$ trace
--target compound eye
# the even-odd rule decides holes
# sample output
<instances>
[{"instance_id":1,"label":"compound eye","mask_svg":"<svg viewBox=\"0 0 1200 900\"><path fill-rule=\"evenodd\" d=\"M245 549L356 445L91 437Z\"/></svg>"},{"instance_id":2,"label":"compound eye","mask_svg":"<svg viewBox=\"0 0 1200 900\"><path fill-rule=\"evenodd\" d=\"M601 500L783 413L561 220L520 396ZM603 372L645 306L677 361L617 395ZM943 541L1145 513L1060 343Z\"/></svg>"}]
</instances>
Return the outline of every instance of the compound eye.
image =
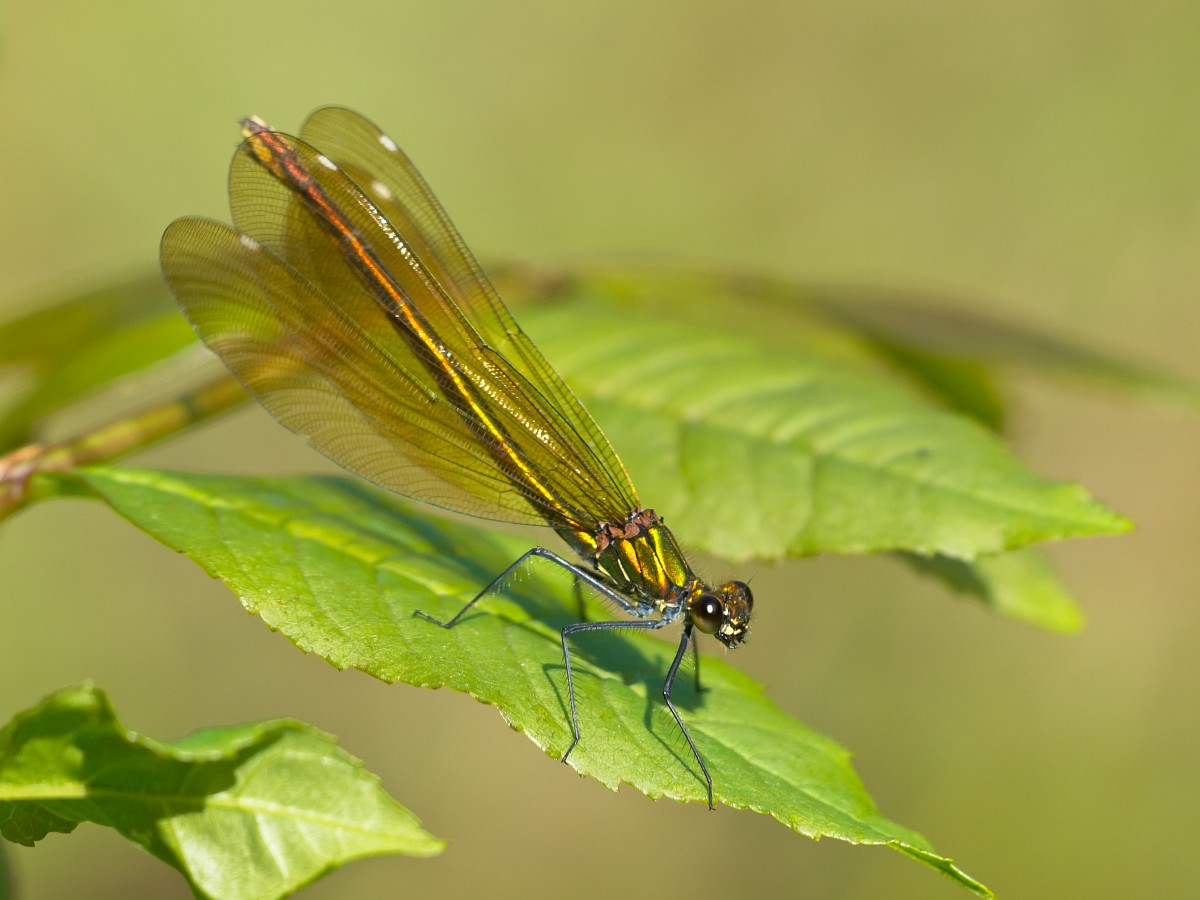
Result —
<instances>
[{"instance_id":1,"label":"compound eye","mask_svg":"<svg viewBox=\"0 0 1200 900\"><path fill-rule=\"evenodd\" d=\"M707 592L698 596L690 608L691 618L699 630L707 634L715 634L723 624L724 618L724 611L721 601L714 595Z\"/></svg>"},{"instance_id":2,"label":"compound eye","mask_svg":"<svg viewBox=\"0 0 1200 900\"><path fill-rule=\"evenodd\" d=\"M748 584L738 581L734 581L729 584L740 591L746 603L747 611L752 611L754 602L752 593Z\"/></svg>"}]
</instances>

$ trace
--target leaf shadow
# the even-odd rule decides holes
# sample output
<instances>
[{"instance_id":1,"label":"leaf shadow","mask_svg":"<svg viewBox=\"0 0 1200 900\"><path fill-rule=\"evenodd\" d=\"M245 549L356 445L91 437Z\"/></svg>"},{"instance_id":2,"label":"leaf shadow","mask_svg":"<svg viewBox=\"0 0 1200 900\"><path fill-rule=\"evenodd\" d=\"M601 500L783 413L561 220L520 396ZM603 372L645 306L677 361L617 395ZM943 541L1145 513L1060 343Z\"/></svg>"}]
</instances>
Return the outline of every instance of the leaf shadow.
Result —
<instances>
[{"instance_id":1,"label":"leaf shadow","mask_svg":"<svg viewBox=\"0 0 1200 900\"><path fill-rule=\"evenodd\" d=\"M588 733L585 692L581 690L581 683L603 681L591 668L614 674L629 688L639 684L646 691L642 721L645 729L703 788L706 784L684 737L665 704L662 694L669 663L639 646L631 638L653 639L646 635L623 635L615 628L612 633L601 631L587 634L586 649L573 642L571 655L577 708L580 719L580 745L586 744ZM566 726L570 729L570 715L565 666L560 662L543 664L543 673L558 699ZM690 678L676 676L671 702L682 711L692 712L704 704L703 694L696 693ZM580 667L575 661L581 655L592 668ZM565 619L563 624L571 624L575 619Z\"/></svg>"}]
</instances>

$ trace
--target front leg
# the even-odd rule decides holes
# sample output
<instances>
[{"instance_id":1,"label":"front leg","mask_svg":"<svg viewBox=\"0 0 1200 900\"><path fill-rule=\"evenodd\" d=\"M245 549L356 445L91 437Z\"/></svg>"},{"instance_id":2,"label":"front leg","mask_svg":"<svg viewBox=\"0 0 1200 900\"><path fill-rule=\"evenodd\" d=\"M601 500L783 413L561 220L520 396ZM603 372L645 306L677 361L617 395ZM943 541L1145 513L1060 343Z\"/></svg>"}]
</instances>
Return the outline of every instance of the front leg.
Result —
<instances>
[{"instance_id":1,"label":"front leg","mask_svg":"<svg viewBox=\"0 0 1200 900\"><path fill-rule=\"evenodd\" d=\"M535 559L543 559L571 572L575 577L575 584L585 583L632 615L637 615L637 607L595 574L567 560L551 550L540 547L535 547L526 552L497 576L449 620L442 621L421 610L414 610L413 616L422 618L446 629L453 628L471 608L490 594L501 589L506 581L513 572Z\"/></svg>"}]
</instances>

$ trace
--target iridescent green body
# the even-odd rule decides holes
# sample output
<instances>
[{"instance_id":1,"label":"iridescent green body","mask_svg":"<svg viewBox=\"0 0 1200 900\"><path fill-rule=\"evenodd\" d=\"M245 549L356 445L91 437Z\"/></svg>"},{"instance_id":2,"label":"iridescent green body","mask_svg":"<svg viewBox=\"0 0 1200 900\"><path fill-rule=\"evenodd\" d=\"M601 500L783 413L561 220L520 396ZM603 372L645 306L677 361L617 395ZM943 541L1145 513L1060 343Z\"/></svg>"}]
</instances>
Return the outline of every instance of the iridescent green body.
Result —
<instances>
[{"instance_id":1,"label":"iridescent green body","mask_svg":"<svg viewBox=\"0 0 1200 900\"><path fill-rule=\"evenodd\" d=\"M652 509L639 509L632 512L621 525L603 522L592 532L556 528L577 554L586 559L613 589L633 601L633 608L626 606L627 611L642 618L656 612L666 621L673 621L702 597L714 593L692 570L672 532ZM712 633L728 646L737 646L748 631L751 608L748 589L742 582L729 582L716 590L723 614L721 623Z\"/></svg>"}]
</instances>

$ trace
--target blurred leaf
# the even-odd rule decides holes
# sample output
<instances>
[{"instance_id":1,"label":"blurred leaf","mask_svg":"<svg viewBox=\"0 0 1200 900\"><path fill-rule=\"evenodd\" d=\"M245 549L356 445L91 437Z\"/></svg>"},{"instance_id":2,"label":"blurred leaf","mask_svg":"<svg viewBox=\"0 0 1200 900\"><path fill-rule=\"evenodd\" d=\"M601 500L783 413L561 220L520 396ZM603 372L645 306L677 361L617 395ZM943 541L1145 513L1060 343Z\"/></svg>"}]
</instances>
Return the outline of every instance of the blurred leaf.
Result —
<instances>
[{"instance_id":1,"label":"blurred leaf","mask_svg":"<svg viewBox=\"0 0 1200 900\"><path fill-rule=\"evenodd\" d=\"M1090 500L1081 488L1034 477L984 430L927 402L929 394L994 426L1002 409L983 366L852 333L830 321L793 286L761 280L662 271L558 278L509 277L509 290L554 301L527 305L520 317L605 427L644 494L689 544L735 560L828 552L911 551L928 558L967 559L1050 538L1124 530L1129 523ZM191 338L183 319L171 313L111 332L47 378L17 411L20 422L38 416L59 400L74 397L140 359ZM74 301L64 322L88 322L122 304L148 315L159 308L162 288L155 284ZM0 358L59 334L38 314L0 331ZM970 579L999 610L1017 610L1015 588L1005 592L1008 602L996 602L995 577L958 568L953 579L960 588ZM905 369L922 391L895 377L896 366ZM579 341L579 321L588 322L588 340Z\"/></svg>"},{"instance_id":2,"label":"blurred leaf","mask_svg":"<svg viewBox=\"0 0 1200 900\"><path fill-rule=\"evenodd\" d=\"M1020 367L1045 375L1062 376L1178 404L1195 411L1200 408L1200 385L1073 341L957 307L909 292L874 288L822 287L811 290L812 297L820 307L852 329L884 345L905 347L916 352L976 363Z\"/></svg>"},{"instance_id":3,"label":"blurred leaf","mask_svg":"<svg viewBox=\"0 0 1200 900\"><path fill-rule=\"evenodd\" d=\"M872 365L857 361L836 340L813 334L795 335L777 322L774 335L706 315L708 306L697 302L688 313L661 314L641 297L620 299L611 286L580 282L558 294L558 302L522 309L521 323L568 381L613 442L646 503L661 513L687 544L732 559L898 550L968 559L1043 540L1128 530L1129 523L1090 498L1082 487L1032 475L986 428L929 403L921 394Z\"/></svg>"},{"instance_id":4,"label":"blurred leaf","mask_svg":"<svg viewBox=\"0 0 1200 900\"><path fill-rule=\"evenodd\" d=\"M1002 431L1005 414L1004 405L991 374L983 364L975 361L948 357L902 345L878 341L874 345L879 354L905 373L947 407L971 417L993 431Z\"/></svg>"},{"instance_id":5,"label":"blurred leaf","mask_svg":"<svg viewBox=\"0 0 1200 900\"><path fill-rule=\"evenodd\" d=\"M15 895L15 886L8 852L4 843L0 841L0 900L11 900Z\"/></svg>"},{"instance_id":6,"label":"blurred leaf","mask_svg":"<svg viewBox=\"0 0 1200 900\"><path fill-rule=\"evenodd\" d=\"M29 370L33 375L31 388L0 417L0 448L28 441L35 421L105 387L115 381L161 361L194 340L194 333L176 310L161 276L157 274L111 285L0 325L0 370L9 367Z\"/></svg>"},{"instance_id":7,"label":"blurred leaf","mask_svg":"<svg viewBox=\"0 0 1200 900\"><path fill-rule=\"evenodd\" d=\"M879 360L957 409L994 428L1003 412L991 381L994 369L1004 366L1024 368L1045 376L1060 376L1177 404L1194 411L1200 406L1200 385L1074 341L963 309L961 299L936 297L906 290L865 286L809 285L777 279L703 272L614 266L557 273L518 267L498 268L499 282L510 299L555 303L582 293L593 293L675 314L687 313L740 330L763 327L803 348L840 344L847 357L857 356L860 363Z\"/></svg>"},{"instance_id":8,"label":"blurred leaf","mask_svg":"<svg viewBox=\"0 0 1200 900\"><path fill-rule=\"evenodd\" d=\"M62 690L0 728L0 836L30 846L51 832L69 832L85 821L110 826L184 874L197 895L226 898L282 897L353 858L390 853L425 856L438 853L443 845L423 831L413 815L390 799L358 761L336 747L331 737L295 721L279 721L200 731L176 742L158 742L124 729L103 693L87 685Z\"/></svg>"},{"instance_id":9,"label":"blurred leaf","mask_svg":"<svg viewBox=\"0 0 1200 900\"><path fill-rule=\"evenodd\" d=\"M566 574L552 566L513 580L517 589L488 599L451 631L412 616L417 608L448 618L529 546L520 539L416 512L407 503L346 479L247 479L120 469L92 469L54 478L79 480L123 516L171 548L184 552L237 593L244 606L303 650L316 653L338 668L354 667L388 682L450 687L496 706L512 727L525 733L552 757L560 757L570 742L559 629L573 619ZM764 696L760 687L718 659L704 661L708 690L701 699L684 686L675 695L713 775L715 798L732 807L766 812L801 833L867 844L886 844L933 866L985 897L988 891L936 853L922 837L880 816L850 765L846 751L787 716ZM577 685L582 740L569 759L572 767L614 789L623 782L650 796L703 802L706 789L661 702L660 689L673 649L663 641L607 633L576 642Z\"/></svg>"},{"instance_id":10,"label":"blurred leaf","mask_svg":"<svg viewBox=\"0 0 1200 900\"><path fill-rule=\"evenodd\" d=\"M919 571L940 579L953 589L982 600L996 611L1008 617L1059 632L1079 631L1083 624L1083 616L1074 600L1061 585L1046 559L1033 547L1014 551L979 557L969 562L940 556L929 558L909 553L900 553L900 557Z\"/></svg>"},{"instance_id":11,"label":"blurred leaf","mask_svg":"<svg viewBox=\"0 0 1200 900\"><path fill-rule=\"evenodd\" d=\"M79 350L81 343L108 330L121 328L174 311L174 306L160 274L155 273L111 284L43 308L0 325L0 365L32 365L43 369Z\"/></svg>"},{"instance_id":12,"label":"blurred leaf","mask_svg":"<svg viewBox=\"0 0 1200 900\"><path fill-rule=\"evenodd\" d=\"M825 353L888 378L881 361L948 406L996 429L1002 422L1003 408L989 367L1012 365L1097 383L1196 408L1200 405L1200 386L1067 340L976 314L908 292L867 287L806 286L773 279L655 269L548 271L497 266L499 284L517 308L532 300L570 305L583 297L604 297L626 312L634 308L678 316L785 339L791 351L819 357ZM112 284L0 326L0 366L23 366L35 374L32 391L0 420L0 448L28 439L30 426L41 417L166 358L195 338L176 311L160 274Z\"/></svg>"}]
</instances>

